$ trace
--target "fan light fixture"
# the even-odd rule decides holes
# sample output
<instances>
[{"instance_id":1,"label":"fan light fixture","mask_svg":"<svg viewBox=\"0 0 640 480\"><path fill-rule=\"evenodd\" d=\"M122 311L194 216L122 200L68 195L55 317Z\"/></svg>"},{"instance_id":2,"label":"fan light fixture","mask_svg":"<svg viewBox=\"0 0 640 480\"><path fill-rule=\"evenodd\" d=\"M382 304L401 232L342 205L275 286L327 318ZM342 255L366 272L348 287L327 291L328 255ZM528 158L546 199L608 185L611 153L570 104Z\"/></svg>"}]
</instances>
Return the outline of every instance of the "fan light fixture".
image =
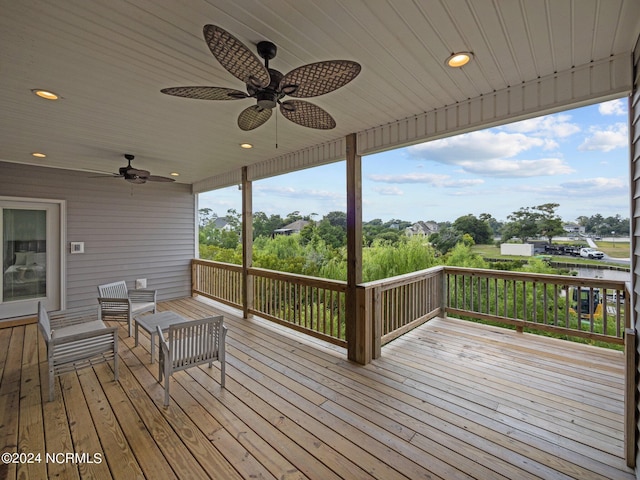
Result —
<instances>
[{"instance_id":1,"label":"fan light fixture","mask_svg":"<svg viewBox=\"0 0 640 480\"><path fill-rule=\"evenodd\" d=\"M467 64L473 57L473 52L457 52L459 53L454 53L448 57L445 63L450 67L454 68L458 68L463 66Z\"/></svg>"},{"instance_id":2,"label":"fan light fixture","mask_svg":"<svg viewBox=\"0 0 640 480\"><path fill-rule=\"evenodd\" d=\"M240 147L244 149L249 149L253 148L253 145L249 143L242 143L241 142Z\"/></svg>"},{"instance_id":3,"label":"fan light fixture","mask_svg":"<svg viewBox=\"0 0 640 480\"><path fill-rule=\"evenodd\" d=\"M32 152L31 155L38 158L45 158L47 155L43 153L39 152Z\"/></svg>"},{"instance_id":4,"label":"fan light fixture","mask_svg":"<svg viewBox=\"0 0 640 480\"><path fill-rule=\"evenodd\" d=\"M58 100L60 97L55 93L50 91L39 89L32 89L31 91L36 95L44 99L51 100Z\"/></svg>"},{"instance_id":5,"label":"fan light fixture","mask_svg":"<svg viewBox=\"0 0 640 480\"><path fill-rule=\"evenodd\" d=\"M175 176L176 177L180 175L178 172L171 172L170 174L171 176Z\"/></svg>"}]
</instances>

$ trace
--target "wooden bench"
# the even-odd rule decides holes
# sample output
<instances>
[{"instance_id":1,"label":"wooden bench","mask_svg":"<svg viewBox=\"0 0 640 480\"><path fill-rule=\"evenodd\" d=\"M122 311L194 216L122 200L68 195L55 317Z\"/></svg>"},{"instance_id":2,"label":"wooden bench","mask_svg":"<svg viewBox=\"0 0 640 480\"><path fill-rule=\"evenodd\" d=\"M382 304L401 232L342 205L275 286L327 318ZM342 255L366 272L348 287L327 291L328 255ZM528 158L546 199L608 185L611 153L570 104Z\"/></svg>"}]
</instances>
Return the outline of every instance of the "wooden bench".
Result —
<instances>
[{"instance_id":1,"label":"wooden bench","mask_svg":"<svg viewBox=\"0 0 640 480\"><path fill-rule=\"evenodd\" d=\"M117 327L107 327L102 321L98 319L96 309L61 312L50 317L40 301L38 307L38 319L39 327L47 347L47 356L49 376L49 402L54 400L54 381L55 377L67 372L89 367L100 363L113 361L115 381L118 381L118 340Z\"/></svg>"},{"instance_id":2,"label":"wooden bench","mask_svg":"<svg viewBox=\"0 0 640 480\"><path fill-rule=\"evenodd\" d=\"M133 317L142 313L149 312L156 313L156 290L146 289L140 289L128 290L125 281L120 281L98 286L99 319L104 320L110 320L128 322L128 335L131 336L133 327Z\"/></svg>"},{"instance_id":3,"label":"wooden bench","mask_svg":"<svg viewBox=\"0 0 640 480\"><path fill-rule=\"evenodd\" d=\"M170 376L175 372L203 364L208 363L211 369L214 360L219 360L221 367L221 387L225 386L225 340L227 328L223 323L223 316L218 316L197 320L187 321L169 325L168 330L168 340L164 339L162 328L157 325L157 333L160 340L159 371L159 383L164 379L165 394L164 405L168 407L170 399L169 387L170 383Z\"/></svg>"}]
</instances>

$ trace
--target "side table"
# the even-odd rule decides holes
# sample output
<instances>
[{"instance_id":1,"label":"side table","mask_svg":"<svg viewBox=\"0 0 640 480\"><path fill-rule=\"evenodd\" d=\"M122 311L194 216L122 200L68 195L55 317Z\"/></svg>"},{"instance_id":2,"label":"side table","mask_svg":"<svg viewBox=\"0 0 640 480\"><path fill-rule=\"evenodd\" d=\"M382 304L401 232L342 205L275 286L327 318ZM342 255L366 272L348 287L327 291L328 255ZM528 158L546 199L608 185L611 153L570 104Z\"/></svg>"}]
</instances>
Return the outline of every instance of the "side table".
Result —
<instances>
[{"instance_id":1,"label":"side table","mask_svg":"<svg viewBox=\"0 0 640 480\"><path fill-rule=\"evenodd\" d=\"M138 339L139 327L140 327L150 334L151 346L151 363L155 363L155 338L157 334L157 327L159 326L162 331L167 330L170 324L188 321L173 311L164 311L157 313L138 316L134 318L135 324L135 346L138 346Z\"/></svg>"}]
</instances>

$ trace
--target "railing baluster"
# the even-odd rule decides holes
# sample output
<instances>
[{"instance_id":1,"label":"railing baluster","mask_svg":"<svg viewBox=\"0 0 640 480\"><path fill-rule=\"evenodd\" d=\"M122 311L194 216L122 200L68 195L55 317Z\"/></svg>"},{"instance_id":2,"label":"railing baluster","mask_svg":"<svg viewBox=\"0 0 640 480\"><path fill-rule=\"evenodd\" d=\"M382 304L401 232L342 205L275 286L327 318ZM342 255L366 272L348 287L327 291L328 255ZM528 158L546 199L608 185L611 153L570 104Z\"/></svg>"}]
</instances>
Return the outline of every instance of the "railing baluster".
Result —
<instances>
[{"instance_id":1,"label":"railing baluster","mask_svg":"<svg viewBox=\"0 0 640 480\"><path fill-rule=\"evenodd\" d=\"M526 323L528 318L527 311L527 288L526 290L527 283L526 281L522 281L522 289L523 305L523 309L522 318Z\"/></svg>"},{"instance_id":2,"label":"railing baluster","mask_svg":"<svg viewBox=\"0 0 640 480\"><path fill-rule=\"evenodd\" d=\"M604 332L608 331L607 325L608 321L608 303L607 305L608 299L607 300L608 295L608 291L606 288L602 290L602 299L601 297L602 303L602 322L603 326L602 327Z\"/></svg>"},{"instance_id":3,"label":"railing baluster","mask_svg":"<svg viewBox=\"0 0 640 480\"><path fill-rule=\"evenodd\" d=\"M494 277L493 282L493 286L494 294L493 292L494 300L494 310L493 315L498 315L499 302L498 287L498 279Z\"/></svg>"},{"instance_id":4,"label":"railing baluster","mask_svg":"<svg viewBox=\"0 0 640 480\"><path fill-rule=\"evenodd\" d=\"M537 306L537 282L534 281L532 284L533 297L532 298L532 322L537 323L538 323Z\"/></svg>"}]
</instances>

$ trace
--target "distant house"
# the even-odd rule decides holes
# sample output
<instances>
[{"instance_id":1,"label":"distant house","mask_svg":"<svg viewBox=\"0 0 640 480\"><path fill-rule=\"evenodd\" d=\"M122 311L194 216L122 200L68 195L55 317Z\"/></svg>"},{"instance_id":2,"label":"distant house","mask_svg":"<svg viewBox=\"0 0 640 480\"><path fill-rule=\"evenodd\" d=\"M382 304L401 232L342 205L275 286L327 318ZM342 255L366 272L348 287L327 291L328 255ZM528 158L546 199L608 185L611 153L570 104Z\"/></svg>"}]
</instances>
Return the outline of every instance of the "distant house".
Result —
<instances>
[{"instance_id":1,"label":"distant house","mask_svg":"<svg viewBox=\"0 0 640 480\"><path fill-rule=\"evenodd\" d=\"M427 236L437 232L439 228L437 223L432 221L419 221L405 229L405 234L410 237L416 235Z\"/></svg>"},{"instance_id":2,"label":"distant house","mask_svg":"<svg viewBox=\"0 0 640 480\"><path fill-rule=\"evenodd\" d=\"M216 229L228 231L232 230L232 226L231 225L228 221L226 217L218 217L213 220L213 224Z\"/></svg>"},{"instance_id":3,"label":"distant house","mask_svg":"<svg viewBox=\"0 0 640 480\"><path fill-rule=\"evenodd\" d=\"M582 226L576 223L565 223L564 225L563 223L563 228L567 233L572 234L584 234L586 231L585 226Z\"/></svg>"},{"instance_id":4,"label":"distant house","mask_svg":"<svg viewBox=\"0 0 640 480\"><path fill-rule=\"evenodd\" d=\"M298 233L310 222L305 220L298 220L281 228L273 230L273 235L290 235L296 233Z\"/></svg>"}]
</instances>

